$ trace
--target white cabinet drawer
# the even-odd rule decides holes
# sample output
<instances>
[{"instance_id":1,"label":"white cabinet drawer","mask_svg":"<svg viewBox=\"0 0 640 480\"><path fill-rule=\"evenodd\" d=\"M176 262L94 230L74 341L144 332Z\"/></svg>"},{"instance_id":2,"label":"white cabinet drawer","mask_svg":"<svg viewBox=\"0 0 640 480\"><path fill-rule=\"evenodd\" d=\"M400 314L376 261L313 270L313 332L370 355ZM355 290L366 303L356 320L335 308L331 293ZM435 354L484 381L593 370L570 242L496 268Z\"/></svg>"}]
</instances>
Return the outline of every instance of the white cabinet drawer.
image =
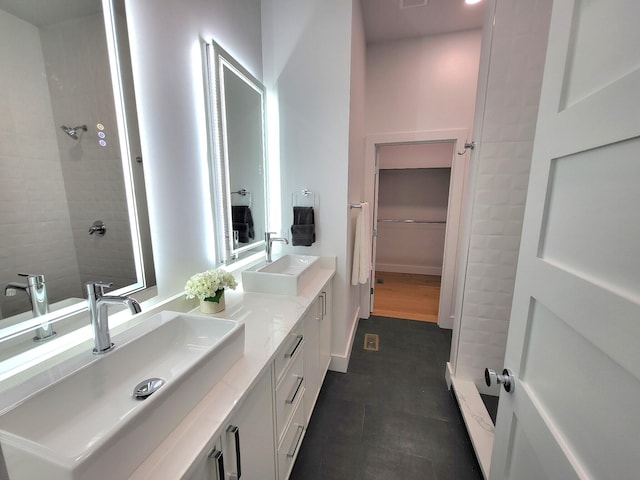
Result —
<instances>
[{"instance_id":1,"label":"white cabinet drawer","mask_svg":"<svg viewBox=\"0 0 640 480\"><path fill-rule=\"evenodd\" d=\"M299 399L303 397L304 393L304 381L302 343L293 358L292 362L286 370L279 384L277 385L275 394L276 406L276 424L277 438L281 439L284 429L288 422Z\"/></svg>"},{"instance_id":2,"label":"white cabinet drawer","mask_svg":"<svg viewBox=\"0 0 640 480\"><path fill-rule=\"evenodd\" d=\"M279 383L287 367L290 365L293 358L302 347L303 337L303 329L301 321L300 323L296 325L288 337L288 339L283 342L283 346L279 350L274 360L274 373L276 381L276 385Z\"/></svg>"},{"instance_id":3,"label":"white cabinet drawer","mask_svg":"<svg viewBox=\"0 0 640 480\"><path fill-rule=\"evenodd\" d=\"M291 471L301 445L305 430L303 402L299 398L295 405L292 418L285 431L281 442L278 449L278 479L283 480L287 479Z\"/></svg>"}]
</instances>

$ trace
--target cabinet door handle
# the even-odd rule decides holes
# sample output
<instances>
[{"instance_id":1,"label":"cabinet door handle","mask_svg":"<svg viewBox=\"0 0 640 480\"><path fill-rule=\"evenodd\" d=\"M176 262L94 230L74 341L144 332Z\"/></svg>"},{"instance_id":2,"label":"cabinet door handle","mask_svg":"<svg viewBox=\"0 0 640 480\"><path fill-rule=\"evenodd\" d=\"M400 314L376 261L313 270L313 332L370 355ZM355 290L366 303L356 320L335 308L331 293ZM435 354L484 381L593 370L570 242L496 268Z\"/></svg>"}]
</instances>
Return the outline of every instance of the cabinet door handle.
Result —
<instances>
[{"instance_id":1,"label":"cabinet door handle","mask_svg":"<svg viewBox=\"0 0 640 480\"><path fill-rule=\"evenodd\" d=\"M326 315L327 310L326 307L327 299L326 301L327 297L326 291L321 293L322 303L322 319L323 317L323 320Z\"/></svg>"},{"instance_id":2,"label":"cabinet door handle","mask_svg":"<svg viewBox=\"0 0 640 480\"><path fill-rule=\"evenodd\" d=\"M222 451L221 451L214 447L214 448L208 456L209 462L211 462L209 466L209 473L208 477L214 480L224 480L224 463ZM213 472L210 471L213 466Z\"/></svg>"},{"instance_id":3,"label":"cabinet door handle","mask_svg":"<svg viewBox=\"0 0 640 480\"><path fill-rule=\"evenodd\" d=\"M286 352L285 351L284 357L286 358L290 358L294 355L303 339L303 335L299 334L300 335L297 335L295 339L290 346L290 350Z\"/></svg>"},{"instance_id":4,"label":"cabinet door handle","mask_svg":"<svg viewBox=\"0 0 640 480\"><path fill-rule=\"evenodd\" d=\"M241 464L240 447L239 428L234 425L229 425L225 431L229 434L233 434L235 443L236 467L236 471L237 477L231 477L240 480L241 476Z\"/></svg>"},{"instance_id":5,"label":"cabinet door handle","mask_svg":"<svg viewBox=\"0 0 640 480\"><path fill-rule=\"evenodd\" d=\"M298 431L295 439L286 455L288 456L286 457L293 457L298 448L298 446L302 437L302 435L304 431L304 426L298 423L297 427Z\"/></svg>"},{"instance_id":6,"label":"cabinet door handle","mask_svg":"<svg viewBox=\"0 0 640 480\"><path fill-rule=\"evenodd\" d=\"M298 393L303 382L303 377L301 376L297 376L297 378L296 382L293 387L289 396L285 401L288 404L292 404L294 401Z\"/></svg>"}]
</instances>

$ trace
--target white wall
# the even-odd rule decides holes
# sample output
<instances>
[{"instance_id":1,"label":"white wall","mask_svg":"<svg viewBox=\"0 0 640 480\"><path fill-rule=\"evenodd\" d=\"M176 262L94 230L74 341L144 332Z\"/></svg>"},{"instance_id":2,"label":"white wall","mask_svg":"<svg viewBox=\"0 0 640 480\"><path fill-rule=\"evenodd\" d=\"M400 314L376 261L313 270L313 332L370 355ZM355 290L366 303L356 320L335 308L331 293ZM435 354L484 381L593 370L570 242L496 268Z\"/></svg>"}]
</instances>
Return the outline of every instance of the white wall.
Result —
<instances>
[{"instance_id":1,"label":"white wall","mask_svg":"<svg viewBox=\"0 0 640 480\"><path fill-rule=\"evenodd\" d=\"M459 144L469 137L472 129L482 34L481 30L430 36L416 39L369 45L367 49L367 83L366 100L367 136L372 142L379 138L387 140L395 138L450 139L450 132L441 137L438 132L448 130L467 133L463 136L460 132L454 135ZM458 215L462 186L466 182L467 156L456 157L457 161L452 167L456 181L450 199L453 213L447 228L447 238L451 238L445 249L445 257L451 273L444 278L443 303L447 308L442 310L440 325L451 329L452 321L454 291L457 254ZM366 157L366 169L374 172L375 148ZM374 202L373 181L366 179L370 185L366 193L368 201ZM366 305L367 299L363 298L362 305Z\"/></svg>"},{"instance_id":2,"label":"white wall","mask_svg":"<svg viewBox=\"0 0 640 480\"><path fill-rule=\"evenodd\" d=\"M263 7L264 82L271 95L278 97L282 233L289 238L292 219L292 195L306 187L316 195L316 242L310 247L283 247L287 251L316 255L336 255L337 269L333 288L334 296L333 311L334 323L332 348L334 356L345 357L352 319L348 318L350 270L347 266L348 251L347 222L348 218L349 118L352 4L344 1L309 0L304 2L291 2L287 0L264 0Z\"/></svg>"},{"instance_id":3,"label":"white wall","mask_svg":"<svg viewBox=\"0 0 640 480\"><path fill-rule=\"evenodd\" d=\"M483 53L489 63L483 125L472 162L478 166L473 192L473 210L470 222L470 240L464 289L455 374L460 379L473 380L481 392L496 393L485 388L483 373L486 367L502 371L507 336L530 164L544 62L551 5L551 0L542 0L534 2L497 1L492 42L488 42L482 47L491 50Z\"/></svg>"},{"instance_id":4,"label":"white wall","mask_svg":"<svg viewBox=\"0 0 640 480\"><path fill-rule=\"evenodd\" d=\"M351 74L349 130L348 204L358 204L365 200L365 147L364 138L366 134L365 120L366 104L366 45L361 2L353 1L351 48ZM369 297L368 285L363 286L348 286L348 295L349 303L345 317L344 331L346 335L347 343L343 345L346 351L350 346L350 337L357 326L357 322L360 315L360 300L361 296ZM355 237L355 224L359 210L349 208L349 216L347 237L348 241L346 260L347 276L349 285L351 267L353 262L353 249Z\"/></svg>"},{"instance_id":5,"label":"white wall","mask_svg":"<svg viewBox=\"0 0 640 480\"><path fill-rule=\"evenodd\" d=\"M193 274L211 266L214 252L211 225L207 223L210 213L207 173L203 166L206 161L206 136L201 41L215 40L258 78L262 78L261 19L259 0L228 1L222 0L187 0L179 2L164 0L126 0L138 112L140 121L150 219L159 295L170 295L182 290L187 279Z\"/></svg>"},{"instance_id":6,"label":"white wall","mask_svg":"<svg viewBox=\"0 0 640 480\"><path fill-rule=\"evenodd\" d=\"M453 142L438 142L436 143L400 144L384 145L378 146L378 165L380 169L401 169L424 168L451 168L453 155Z\"/></svg>"},{"instance_id":7,"label":"white wall","mask_svg":"<svg viewBox=\"0 0 640 480\"><path fill-rule=\"evenodd\" d=\"M367 134L456 129L464 128L470 130L472 126L480 50L481 30L423 37L415 39L368 45L366 65L366 126Z\"/></svg>"}]
</instances>

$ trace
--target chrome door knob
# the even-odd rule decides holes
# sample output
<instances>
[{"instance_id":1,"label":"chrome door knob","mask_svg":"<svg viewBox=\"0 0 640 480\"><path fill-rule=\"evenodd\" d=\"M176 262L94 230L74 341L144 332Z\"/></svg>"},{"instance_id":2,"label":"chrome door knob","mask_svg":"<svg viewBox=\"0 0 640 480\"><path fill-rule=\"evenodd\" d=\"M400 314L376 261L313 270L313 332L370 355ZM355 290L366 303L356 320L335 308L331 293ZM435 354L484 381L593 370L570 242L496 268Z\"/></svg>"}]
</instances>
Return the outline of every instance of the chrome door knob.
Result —
<instances>
[{"instance_id":1,"label":"chrome door knob","mask_svg":"<svg viewBox=\"0 0 640 480\"><path fill-rule=\"evenodd\" d=\"M495 370L487 368L485 370L485 381L487 386L491 386L495 384L499 385L503 385L505 391L511 393L515 386L515 378L511 370L507 369L503 370L502 374L498 374Z\"/></svg>"}]
</instances>

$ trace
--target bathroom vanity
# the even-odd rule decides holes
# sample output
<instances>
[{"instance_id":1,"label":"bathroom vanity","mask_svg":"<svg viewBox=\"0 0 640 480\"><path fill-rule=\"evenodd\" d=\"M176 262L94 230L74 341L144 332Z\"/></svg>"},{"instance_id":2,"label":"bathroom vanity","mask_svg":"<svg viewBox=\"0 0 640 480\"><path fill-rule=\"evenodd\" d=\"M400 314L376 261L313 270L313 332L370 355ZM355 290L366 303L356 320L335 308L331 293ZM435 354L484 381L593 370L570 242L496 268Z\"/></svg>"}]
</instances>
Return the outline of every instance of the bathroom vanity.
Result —
<instances>
[{"instance_id":1,"label":"bathroom vanity","mask_svg":"<svg viewBox=\"0 0 640 480\"><path fill-rule=\"evenodd\" d=\"M240 289L225 294L227 306L222 316L245 322L245 354L150 456L134 472L129 480L158 479L210 480L240 477L247 480L284 480L288 478L303 439L306 428L330 362L332 279L335 273L335 258L321 257L319 267L297 296L245 292Z\"/></svg>"},{"instance_id":2,"label":"bathroom vanity","mask_svg":"<svg viewBox=\"0 0 640 480\"><path fill-rule=\"evenodd\" d=\"M249 480L288 479L330 362L332 282L335 271L335 257L288 256L268 282L280 275L299 275L290 268L296 262L305 264L301 270L309 270L298 283L296 296L238 290L226 292L226 310L214 316L201 314L181 294L134 317L136 325L112 337L117 348L97 359L84 355L87 365L35 392L0 417L0 440L6 468L0 463L0 480L14 480L37 477L53 480L179 479L198 480L238 478ZM154 382L141 386L140 395L151 394L144 402L131 394L131 377L149 376L157 370L164 381L153 394ZM217 336L221 339L211 354L202 352L210 347L203 339ZM225 332L210 334L215 325L225 326ZM180 365L186 357L193 358L184 368Z\"/></svg>"}]
</instances>

